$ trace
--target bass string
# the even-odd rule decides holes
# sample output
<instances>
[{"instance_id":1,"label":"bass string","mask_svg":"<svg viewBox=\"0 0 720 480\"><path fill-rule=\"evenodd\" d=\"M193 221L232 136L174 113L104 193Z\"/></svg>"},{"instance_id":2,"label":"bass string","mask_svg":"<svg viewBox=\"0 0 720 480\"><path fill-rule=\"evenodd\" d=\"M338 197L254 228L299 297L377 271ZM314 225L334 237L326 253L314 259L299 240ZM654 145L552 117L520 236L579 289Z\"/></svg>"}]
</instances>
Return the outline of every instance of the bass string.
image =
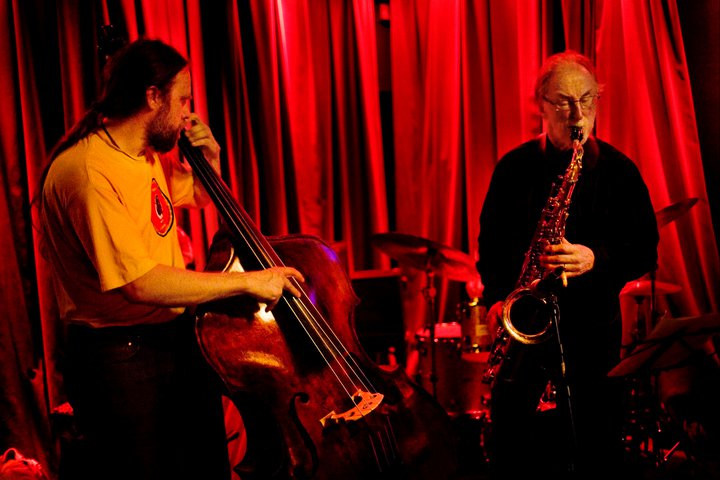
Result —
<instances>
[{"instance_id":1,"label":"bass string","mask_svg":"<svg viewBox=\"0 0 720 480\"><path fill-rule=\"evenodd\" d=\"M191 165L213 197L218 200L217 205L226 220L247 246L262 268L269 268L273 266L283 266L282 260L269 254L270 249L254 231L244 213L235 203L224 182L219 179L210 165L200 157L201 153L196 150L185 148L184 151ZM342 381L324 352L320 344L335 358L341 357L333 351L338 349L329 341L329 337L317 319L318 312L314 313L302 302L294 302L293 304L287 303L290 309L326 363L331 369L349 396L353 395ZM294 282L295 286L300 289L307 299L307 296L298 282ZM345 376L350 377L345 370ZM298 311L299 306L303 307Z\"/></svg>"},{"instance_id":2,"label":"bass string","mask_svg":"<svg viewBox=\"0 0 720 480\"><path fill-rule=\"evenodd\" d=\"M324 360L352 403L355 404L354 395L356 389L350 390L326 356L315 337L338 362L343 374L351 382L358 382L366 391L373 392L377 391L365 373L312 302L300 284L293 279L294 284L302 293L303 299L282 297ZM217 205L228 222L231 222L260 264L265 267L283 264L277 255L269 254L274 252L264 237L259 238L245 212L237 205L227 187L201 153L186 142L182 150L191 165L211 194L218 200ZM398 463L399 449L390 417L386 414L379 415L385 422L378 425L377 415L372 415L372 421L360 412L363 423L368 430L369 440L375 455L378 468L383 472L383 465L388 466ZM308 329L315 331L316 338ZM236 225L237 220L243 225Z\"/></svg>"},{"instance_id":3,"label":"bass string","mask_svg":"<svg viewBox=\"0 0 720 480\"><path fill-rule=\"evenodd\" d=\"M264 237L260 239L250 224L244 211L239 208L224 182L219 177L198 149L189 144L187 138L183 135L178 143L182 152L212 197L216 199L216 205L228 223L235 227L233 231L239 234L243 242L247 245L258 263L264 268L284 265L277 255L270 255L271 248ZM370 381L313 303L293 297L292 302L285 297L282 297L311 341L348 395L352 400L354 392L349 390L323 351L322 347L336 360L344 375L351 383L358 382L365 390L375 391ZM301 291L304 299L310 299L297 280L292 279L293 284Z\"/></svg>"},{"instance_id":4,"label":"bass string","mask_svg":"<svg viewBox=\"0 0 720 480\"><path fill-rule=\"evenodd\" d=\"M285 303L294 302L297 308L293 308L290 304L290 309L303 327L313 343L315 343L313 336L304 328L307 322L317 336L321 338L323 344L328 351L336 351L333 355L334 360L338 362L338 366L347 379L353 384L358 383L365 391L375 392L376 390L363 370L331 328L312 302L309 309L306 301L293 297L289 298L283 297ZM346 387L335 370L325 356L320 348L316 347L345 390L352 399L357 388L353 387L351 392ZM303 318L307 319L304 323ZM308 296L303 292L306 298ZM301 316L298 311L302 312Z\"/></svg>"},{"instance_id":5,"label":"bass string","mask_svg":"<svg viewBox=\"0 0 720 480\"><path fill-rule=\"evenodd\" d=\"M364 426L367 428L368 441L372 449L376 464L380 473L386 473L384 468L399 464L400 460L399 447L389 414L386 412L379 417L385 421L377 426L377 415L373 416L373 421L367 417L363 417Z\"/></svg>"}]
</instances>

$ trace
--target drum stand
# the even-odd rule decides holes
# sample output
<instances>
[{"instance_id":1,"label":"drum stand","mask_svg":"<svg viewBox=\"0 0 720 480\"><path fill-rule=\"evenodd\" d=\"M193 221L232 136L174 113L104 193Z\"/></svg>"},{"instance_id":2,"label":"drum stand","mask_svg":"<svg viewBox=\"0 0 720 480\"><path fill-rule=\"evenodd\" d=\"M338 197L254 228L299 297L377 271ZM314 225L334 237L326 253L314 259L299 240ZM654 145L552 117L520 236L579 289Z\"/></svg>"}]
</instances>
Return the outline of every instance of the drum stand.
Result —
<instances>
[{"instance_id":1,"label":"drum stand","mask_svg":"<svg viewBox=\"0 0 720 480\"><path fill-rule=\"evenodd\" d=\"M657 416L653 407L655 395L652 378L639 375L633 375L625 378L626 405L625 410L625 425L623 433L624 442L627 450L644 458L651 454L650 449L651 444L656 445L654 437L655 427L650 425ZM647 324L653 322L646 322L646 314L642 311L643 297L636 297L637 309L635 328L632 340L627 350L628 354L647 337Z\"/></svg>"},{"instance_id":2,"label":"drum stand","mask_svg":"<svg viewBox=\"0 0 720 480\"><path fill-rule=\"evenodd\" d=\"M657 467L667 462L677 449L680 442L676 442L667 454L663 454L660 444L660 436L664 431L662 416L662 409L659 403L658 384L658 374L636 375L627 377L628 388L627 399L627 424L624 435L626 447L643 458L649 458ZM657 293L656 274L658 265L649 272L650 288L648 312L643 311L644 297L638 295L635 299L637 305L635 329L632 341L628 347L628 356L636 346L646 343L649 334L658 324L661 319L661 315L657 308Z\"/></svg>"},{"instance_id":3,"label":"drum stand","mask_svg":"<svg viewBox=\"0 0 720 480\"><path fill-rule=\"evenodd\" d=\"M434 285L435 274L431 267L429 266L431 255L428 255L428 264L425 269L426 285L423 289L423 295L427 302L429 319L427 326L429 332L431 369L429 378L432 386L432 395L437 401L437 383L438 381L436 367L436 337L435 333L436 315L435 300L437 293L436 289Z\"/></svg>"}]
</instances>

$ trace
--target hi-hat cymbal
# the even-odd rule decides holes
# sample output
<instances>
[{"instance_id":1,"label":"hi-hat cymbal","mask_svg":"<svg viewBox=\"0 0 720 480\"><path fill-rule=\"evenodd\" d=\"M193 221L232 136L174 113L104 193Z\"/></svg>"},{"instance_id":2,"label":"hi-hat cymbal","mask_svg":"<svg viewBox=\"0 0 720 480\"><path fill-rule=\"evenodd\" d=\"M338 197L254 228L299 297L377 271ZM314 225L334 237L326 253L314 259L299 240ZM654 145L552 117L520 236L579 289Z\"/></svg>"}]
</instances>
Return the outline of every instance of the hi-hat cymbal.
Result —
<instances>
[{"instance_id":1,"label":"hi-hat cymbal","mask_svg":"<svg viewBox=\"0 0 720 480\"><path fill-rule=\"evenodd\" d=\"M393 232L374 234L371 241L373 245L392 258L396 260L402 265L444 276L451 280L464 281L471 281L479 276L471 257L464 253L451 247L417 236Z\"/></svg>"},{"instance_id":2,"label":"hi-hat cymbal","mask_svg":"<svg viewBox=\"0 0 720 480\"><path fill-rule=\"evenodd\" d=\"M638 297L645 296L649 297L652 296L652 283L648 280L639 280L637 281L628 282L622 290L620 295L628 295ZM681 291L682 287L671 283L655 281L655 295L659 295L672 294Z\"/></svg>"},{"instance_id":3,"label":"hi-hat cymbal","mask_svg":"<svg viewBox=\"0 0 720 480\"><path fill-rule=\"evenodd\" d=\"M693 197L675 203L655 212L658 227L661 227L670 223L678 218L688 211L693 206L694 206L700 198Z\"/></svg>"}]
</instances>

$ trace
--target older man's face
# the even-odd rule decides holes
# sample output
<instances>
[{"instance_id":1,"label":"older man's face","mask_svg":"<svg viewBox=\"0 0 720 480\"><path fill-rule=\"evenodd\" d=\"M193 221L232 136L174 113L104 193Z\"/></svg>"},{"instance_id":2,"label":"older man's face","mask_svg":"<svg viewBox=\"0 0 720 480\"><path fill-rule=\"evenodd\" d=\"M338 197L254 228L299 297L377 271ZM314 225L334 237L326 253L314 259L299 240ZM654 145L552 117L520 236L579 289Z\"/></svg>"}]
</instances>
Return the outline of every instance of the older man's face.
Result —
<instances>
[{"instance_id":1,"label":"older man's face","mask_svg":"<svg viewBox=\"0 0 720 480\"><path fill-rule=\"evenodd\" d=\"M580 127L583 132L583 144L594 127L597 102L599 92L597 83L591 74L584 67L574 64L560 65L548 83L547 89L541 104L541 113L546 123L546 129L549 139L557 148L564 150L572 148L572 142L570 136L570 127Z\"/></svg>"}]
</instances>

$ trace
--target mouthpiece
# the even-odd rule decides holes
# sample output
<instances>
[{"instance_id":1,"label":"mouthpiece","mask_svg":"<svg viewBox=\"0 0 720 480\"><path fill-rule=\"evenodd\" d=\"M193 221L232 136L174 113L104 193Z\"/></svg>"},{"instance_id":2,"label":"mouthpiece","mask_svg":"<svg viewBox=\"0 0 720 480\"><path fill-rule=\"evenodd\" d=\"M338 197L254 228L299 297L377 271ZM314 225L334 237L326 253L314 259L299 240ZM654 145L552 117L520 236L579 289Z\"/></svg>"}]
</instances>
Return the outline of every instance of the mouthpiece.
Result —
<instances>
[{"instance_id":1,"label":"mouthpiece","mask_svg":"<svg viewBox=\"0 0 720 480\"><path fill-rule=\"evenodd\" d=\"M583 132L581 127L571 126L570 128L569 126L570 132L570 137L571 141L581 141L583 137Z\"/></svg>"}]
</instances>

